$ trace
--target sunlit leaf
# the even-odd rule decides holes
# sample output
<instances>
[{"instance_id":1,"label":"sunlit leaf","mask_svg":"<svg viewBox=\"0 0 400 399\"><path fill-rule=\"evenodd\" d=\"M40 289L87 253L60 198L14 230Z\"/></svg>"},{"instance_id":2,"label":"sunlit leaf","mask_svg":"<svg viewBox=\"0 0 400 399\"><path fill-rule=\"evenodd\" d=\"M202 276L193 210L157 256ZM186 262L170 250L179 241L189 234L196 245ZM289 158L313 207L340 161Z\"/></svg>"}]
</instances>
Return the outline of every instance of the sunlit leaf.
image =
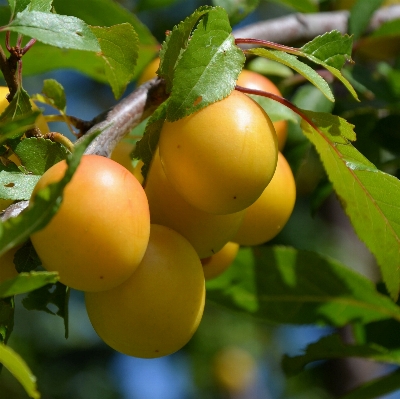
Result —
<instances>
[{"instance_id":1,"label":"sunlit leaf","mask_svg":"<svg viewBox=\"0 0 400 399\"><path fill-rule=\"evenodd\" d=\"M29 397L35 399L40 399L40 395L37 389L36 378L31 371L23 359L12 349L4 344L0 344L0 363L9 370L12 375L21 383Z\"/></svg>"},{"instance_id":2,"label":"sunlit leaf","mask_svg":"<svg viewBox=\"0 0 400 399\"><path fill-rule=\"evenodd\" d=\"M331 90L327 82L314 70L306 64L298 60L296 56L286 53L282 51L274 50L269 50L262 48L252 49L246 51L251 54L252 54L276 61L281 63L293 69L297 72L302 75L319 89L330 101L335 101Z\"/></svg>"},{"instance_id":3,"label":"sunlit leaf","mask_svg":"<svg viewBox=\"0 0 400 399\"><path fill-rule=\"evenodd\" d=\"M22 11L16 15L15 19L3 29L13 31L36 39L44 43L61 48L66 48L96 52L100 51L100 47L95 35L92 32L86 23L76 17L36 11Z\"/></svg>"},{"instance_id":4,"label":"sunlit leaf","mask_svg":"<svg viewBox=\"0 0 400 399\"><path fill-rule=\"evenodd\" d=\"M59 278L58 273L54 272L32 272L28 273L21 273L14 278L5 281L0 284L0 298L8 297L33 291L44 286L48 284L57 282Z\"/></svg>"},{"instance_id":5,"label":"sunlit leaf","mask_svg":"<svg viewBox=\"0 0 400 399\"><path fill-rule=\"evenodd\" d=\"M17 200L29 200L33 189L40 177L41 176L37 176L28 174L21 172L1 170L1 163L0 166L0 198L4 199Z\"/></svg>"},{"instance_id":6,"label":"sunlit leaf","mask_svg":"<svg viewBox=\"0 0 400 399\"><path fill-rule=\"evenodd\" d=\"M242 51L235 45L234 38L231 34L231 29L226 12L220 8L216 8L209 11L199 22L185 50L180 56L175 70L171 95L167 112L167 120L172 121L179 119L205 107L210 104L228 96L235 86L236 81L245 61L245 57Z\"/></svg>"},{"instance_id":7,"label":"sunlit leaf","mask_svg":"<svg viewBox=\"0 0 400 399\"><path fill-rule=\"evenodd\" d=\"M166 38L162 45L160 52L160 56L161 60L159 68L159 76L165 79L166 83L166 91L170 92L172 88L172 83L176 64L183 49L187 47L190 35L196 24L201 17L212 9L211 7L201 7L173 28L171 32L168 33Z\"/></svg>"},{"instance_id":8,"label":"sunlit leaf","mask_svg":"<svg viewBox=\"0 0 400 399\"><path fill-rule=\"evenodd\" d=\"M42 92L45 97L46 95L47 102L53 105L57 109L65 113L66 107L66 97L65 92L63 87L60 83L53 79L46 79L43 81L43 85Z\"/></svg>"},{"instance_id":9,"label":"sunlit leaf","mask_svg":"<svg viewBox=\"0 0 400 399\"><path fill-rule=\"evenodd\" d=\"M400 262L400 181L395 177L380 171L352 146L349 140L354 140L355 136L351 125L342 118L328 114L316 113L305 111L306 114L314 124L313 128L309 123L303 121L303 131L315 146L319 154L336 193L340 199L343 207L350 219L357 234L375 256L381 269L383 279L393 299L397 298L400 286L400 272L398 267Z\"/></svg>"},{"instance_id":10,"label":"sunlit leaf","mask_svg":"<svg viewBox=\"0 0 400 399\"><path fill-rule=\"evenodd\" d=\"M105 27L91 27L92 32L97 36L101 49L99 55L104 61L106 75L115 97L118 98L122 95L128 83L132 80L138 56L139 43L138 42L138 37L132 25L128 23L116 25L109 28Z\"/></svg>"}]
</instances>

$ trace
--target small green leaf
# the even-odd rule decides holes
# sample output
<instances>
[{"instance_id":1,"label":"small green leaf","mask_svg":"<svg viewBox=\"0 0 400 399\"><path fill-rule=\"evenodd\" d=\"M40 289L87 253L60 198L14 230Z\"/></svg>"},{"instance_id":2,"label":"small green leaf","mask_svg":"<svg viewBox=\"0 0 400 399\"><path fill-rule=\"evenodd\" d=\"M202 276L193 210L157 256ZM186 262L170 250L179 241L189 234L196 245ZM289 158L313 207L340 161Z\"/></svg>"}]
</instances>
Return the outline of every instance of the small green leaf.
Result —
<instances>
[{"instance_id":1,"label":"small green leaf","mask_svg":"<svg viewBox=\"0 0 400 399\"><path fill-rule=\"evenodd\" d=\"M23 11L25 8L29 6L31 0L8 0L9 5L11 10L11 14L14 15L19 12Z\"/></svg>"},{"instance_id":2,"label":"small green leaf","mask_svg":"<svg viewBox=\"0 0 400 399\"><path fill-rule=\"evenodd\" d=\"M127 85L133 79L134 71L137 61L139 48L138 36L130 23L115 25L109 28L105 27L91 27L92 31L96 36L101 48L101 52L98 55L103 59L105 67L105 72L108 80L112 88L115 98L119 98L123 93Z\"/></svg>"},{"instance_id":3,"label":"small green leaf","mask_svg":"<svg viewBox=\"0 0 400 399\"><path fill-rule=\"evenodd\" d=\"M337 69L341 69L346 61L351 61L351 57L353 42L352 37L346 34L342 35L339 31L333 30L315 38L311 41L305 44L305 45L299 49L308 56L310 56L312 60L316 59L321 61L327 65Z\"/></svg>"},{"instance_id":4,"label":"small green leaf","mask_svg":"<svg viewBox=\"0 0 400 399\"><path fill-rule=\"evenodd\" d=\"M400 364L400 349L394 350L389 350L386 348L376 344L355 345L345 344L342 340L338 333L321 338L318 342L310 344L307 348L304 355L292 357L285 355L282 361L282 366L285 373L290 376L297 374L302 371L307 364L314 361L323 359L355 357L361 358L365 358L377 361L395 364Z\"/></svg>"},{"instance_id":5,"label":"small green leaf","mask_svg":"<svg viewBox=\"0 0 400 399\"><path fill-rule=\"evenodd\" d=\"M376 10L383 4L384 0L367 0L369 1L361 0L357 0L354 5L351 9L349 21L349 30L356 40L360 37L367 27L374 12Z\"/></svg>"},{"instance_id":6,"label":"small green leaf","mask_svg":"<svg viewBox=\"0 0 400 399\"><path fill-rule=\"evenodd\" d=\"M188 44L186 49L181 55L176 66L167 115L167 120L172 121L179 119L203 108L210 104L227 97L234 88L236 81L245 61L245 57L242 51L235 44L228 18L225 11L219 8L212 9L201 19Z\"/></svg>"},{"instance_id":7,"label":"small green leaf","mask_svg":"<svg viewBox=\"0 0 400 399\"><path fill-rule=\"evenodd\" d=\"M164 103L162 103L150 117L146 125L145 131L141 140L137 142L133 152L133 158L140 159L142 160L144 164L142 167L142 175L146 178L150 165L152 158L156 151L158 143L161 130L166 117L169 98Z\"/></svg>"},{"instance_id":8,"label":"small green leaf","mask_svg":"<svg viewBox=\"0 0 400 399\"><path fill-rule=\"evenodd\" d=\"M281 51L275 50L269 50L262 48L253 49L247 50L247 54L248 53L252 54L279 62L293 69L302 75L319 89L329 100L333 102L334 98L331 90L327 82L315 71L310 67L304 63L298 60L296 56Z\"/></svg>"},{"instance_id":9,"label":"small green leaf","mask_svg":"<svg viewBox=\"0 0 400 399\"><path fill-rule=\"evenodd\" d=\"M0 116L0 122L5 122L9 120L13 120L20 116L24 116L32 111L32 106L30 102L30 98L28 94L21 86L14 96L11 102Z\"/></svg>"},{"instance_id":10,"label":"small green leaf","mask_svg":"<svg viewBox=\"0 0 400 399\"><path fill-rule=\"evenodd\" d=\"M34 126L37 118L40 113L39 111L30 111L29 113L19 116L15 117L11 122L10 120L4 121L0 121L0 144L10 138L11 139L21 137L26 130Z\"/></svg>"},{"instance_id":11,"label":"small green leaf","mask_svg":"<svg viewBox=\"0 0 400 399\"><path fill-rule=\"evenodd\" d=\"M21 200L29 200L33 189L40 177L40 176L31 175L20 172L10 172L0 169L0 199Z\"/></svg>"},{"instance_id":12,"label":"small green leaf","mask_svg":"<svg viewBox=\"0 0 400 399\"><path fill-rule=\"evenodd\" d=\"M260 246L252 249L246 248L239 251L240 255L230 268L221 276L207 283L207 299L237 310L250 312L258 319L276 323L299 324L319 324L339 327L355 321L363 323L392 318L400 321L400 309L387 297L377 292L374 285L370 280L332 259L312 252L297 250L293 248L276 246L272 247Z\"/></svg>"},{"instance_id":13,"label":"small green leaf","mask_svg":"<svg viewBox=\"0 0 400 399\"><path fill-rule=\"evenodd\" d=\"M177 62L183 49L187 47L190 36L198 20L213 8L206 6L198 9L184 20L174 27L172 31L167 35L166 39L163 43L160 52L160 58L161 60L159 68L159 76L163 78L166 82L166 89L167 93L171 91L175 68Z\"/></svg>"},{"instance_id":14,"label":"small green leaf","mask_svg":"<svg viewBox=\"0 0 400 399\"><path fill-rule=\"evenodd\" d=\"M213 0L213 5L221 7L225 9L229 17L231 25L235 25L245 18L250 13L255 10L259 3L259 0Z\"/></svg>"},{"instance_id":15,"label":"small green leaf","mask_svg":"<svg viewBox=\"0 0 400 399\"><path fill-rule=\"evenodd\" d=\"M75 146L74 152L67 161L69 166L63 178L57 183L51 184L37 193L34 204L29 207L16 217L9 218L5 221L0 223L0 256L12 248L21 243L25 242L32 233L44 227L56 212L61 204L63 189L70 180L72 176L79 164L80 159L86 148L97 135L94 134L84 139L80 144Z\"/></svg>"},{"instance_id":16,"label":"small green leaf","mask_svg":"<svg viewBox=\"0 0 400 399\"><path fill-rule=\"evenodd\" d=\"M375 256L381 269L383 279L393 300L398 297L400 286L400 272L398 267L400 263L400 181L395 177L380 171L350 144L349 140L354 140L356 135L352 131L353 126L349 124L343 119L333 115L303 111L315 126L311 126L307 121L302 123L304 133L314 145L320 155L322 162L336 193L340 199L343 207L350 219L357 234Z\"/></svg>"},{"instance_id":17,"label":"small green leaf","mask_svg":"<svg viewBox=\"0 0 400 399\"><path fill-rule=\"evenodd\" d=\"M59 277L57 272L32 272L28 273L21 273L14 278L5 281L0 284L0 298L4 298L33 291L46 285L50 283L54 283L58 281Z\"/></svg>"},{"instance_id":18,"label":"small green leaf","mask_svg":"<svg viewBox=\"0 0 400 399\"><path fill-rule=\"evenodd\" d=\"M29 5L28 7L29 11L33 11L50 12L52 8L52 4L53 0L31 0Z\"/></svg>"},{"instance_id":19,"label":"small green leaf","mask_svg":"<svg viewBox=\"0 0 400 399\"><path fill-rule=\"evenodd\" d=\"M29 397L35 399L40 399L40 394L37 389L36 378L31 371L25 362L14 350L7 346L0 344L0 363L9 370L12 375L21 383Z\"/></svg>"},{"instance_id":20,"label":"small green leaf","mask_svg":"<svg viewBox=\"0 0 400 399\"><path fill-rule=\"evenodd\" d=\"M44 96L46 96L48 103L50 104L62 112L66 112L66 97L65 92L63 87L60 83L53 79L44 79L43 84L42 92Z\"/></svg>"},{"instance_id":21,"label":"small green leaf","mask_svg":"<svg viewBox=\"0 0 400 399\"><path fill-rule=\"evenodd\" d=\"M61 48L68 48L72 49L99 52L100 48L99 44L95 36L85 22L75 17L36 11L22 11L16 15L15 19L3 29L13 31L36 39L44 43Z\"/></svg>"},{"instance_id":22,"label":"small green leaf","mask_svg":"<svg viewBox=\"0 0 400 399\"><path fill-rule=\"evenodd\" d=\"M54 142L48 139L37 138L22 139L16 146L13 146L13 150L20 160L22 165L31 173L34 175L41 175L48 169L56 163L67 158L69 151L64 146L59 143Z\"/></svg>"},{"instance_id":23,"label":"small green leaf","mask_svg":"<svg viewBox=\"0 0 400 399\"><path fill-rule=\"evenodd\" d=\"M346 61L351 62L351 53L353 45L353 38L347 35L343 35L339 32L334 30L317 37L310 42L301 47L300 50L303 54L302 55L317 64L322 66L326 69L334 76L341 81L354 98L358 101L358 97L353 87L340 71Z\"/></svg>"}]
</instances>

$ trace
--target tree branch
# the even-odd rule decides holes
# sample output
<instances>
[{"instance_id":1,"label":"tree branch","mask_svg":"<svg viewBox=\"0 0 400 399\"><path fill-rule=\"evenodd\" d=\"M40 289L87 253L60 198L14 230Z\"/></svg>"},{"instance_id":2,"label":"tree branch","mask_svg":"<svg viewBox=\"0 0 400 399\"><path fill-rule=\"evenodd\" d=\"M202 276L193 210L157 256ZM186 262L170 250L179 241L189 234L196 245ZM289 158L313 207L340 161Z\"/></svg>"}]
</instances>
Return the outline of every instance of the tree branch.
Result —
<instances>
[{"instance_id":1,"label":"tree branch","mask_svg":"<svg viewBox=\"0 0 400 399\"><path fill-rule=\"evenodd\" d=\"M299 41L307 41L332 30L338 30L343 34L348 33L348 21L350 13L347 11L339 11L335 12L326 12L310 14L302 14L298 13L274 19L258 22L233 31L233 35L237 38L250 38L266 40L283 44ZM368 31L374 31L383 24L388 21L400 18L400 5L395 5L388 7L379 9L374 13L369 25Z\"/></svg>"}]
</instances>

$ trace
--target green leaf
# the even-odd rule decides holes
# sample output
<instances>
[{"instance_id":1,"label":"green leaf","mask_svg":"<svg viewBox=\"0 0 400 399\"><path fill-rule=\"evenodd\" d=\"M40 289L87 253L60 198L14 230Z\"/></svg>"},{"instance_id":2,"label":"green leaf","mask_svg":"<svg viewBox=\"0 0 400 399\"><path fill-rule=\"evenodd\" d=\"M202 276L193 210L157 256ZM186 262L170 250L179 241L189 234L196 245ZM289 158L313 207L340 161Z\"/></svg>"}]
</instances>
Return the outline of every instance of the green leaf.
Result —
<instances>
[{"instance_id":1,"label":"green leaf","mask_svg":"<svg viewBox=\"0 0 400 399\"><path fill-rule=\"evenodd\" d=\"M235 86L236 81L245 61L245 57L242 51L235 44L234 38L231 34L231 29L226 12L219 7L211 10L201 19L188 44L186 49L181 55L176 66L166 120L173 121L186 116L228 96Z\"/></svg>"},{"instance_id":2,"label":"green leaf","mask_svg":"<svg viewBox=\"0 0 400 399\"><path fill-rule=\"evenodd\" d=\"M395 36L399 36L400 34L400 27L398 19L393 20L385 22L368 37L373 38L379 38Z\"/></svg>"},{"instance_id":3,"label":"green leaf","mask_svg":"<svg viewBox=\"0 0 400 399\"><path fill-rule=\"evenodd\" d=\"M358 388L345 395L340 397L340 399L374 399L379 397L383 397L384 395L389 393L400 389L400 369L398 369L393 372L376 379L369 381Z\"/></svg>"},{"instance_id":4,"label":"green leaf","mask_svg":"<svg viewBox=\"0 0 400 399\"><path fill-rule=\"evenodd\" d=\"M148 27L145 25L132 13L113 0L67 0L54 0L53 4L58 13L68 15L72 15L81 19L91 26L110 26L124 23L128 23L132 25L139 39L139 48L137 64L134 73L133 79L136 79L145 67L154 57L158 50L158 42L151 33ZM98 57L94 57L91 61L93 65L92 73L97 74L95 69L98 64L102 65L102 61ZM26 63L24 58L24 71L26 74ZM79 55L75 62L80 63ZM49 55L46 60L52 62ZM80 65L81 69L89 66ZM67 56L68 59L73 56Z\"/></svg>"},{"instance_id":5,"label":"green leaf","mask_svg":"<svg viewBox=\"0 0 400 399\"><path fill-rule=\"evenodd\" d=\"M205 7L201 7L183 21L176 25L171 32L167 35L166 39L163 43L160 52L160 57L159 76L163 78L166 82L166 90L168 94L171 91L175 68L177 62L183 49L187 47L190 36L198 20L213 8L207 6Z\"/></svg>"},{"instance_id":6,"label":"green leaf","mask_svg":"<svg viewBox=\"0 0 400 399\"><path fill-rule=\"evenodd\" d=\"M298 123L298 116L294 112L284 105L274 100L262 96L254 95L249 96L258 103L265 111L273 122L281 120L289 120L295 123Z\"/></svg>"},{"instance_id":7,"label":"green leaf","mask_svg":"<svg viewBox=\"0 0 400 399\"><path fill-rule=\"evenodd\" d=\"M27 273L21 273L14 278L5 281L0 284L0 298L4 298L33 291L46 285L50 283L54 283L58 281L59 277L57 272L33 272Z\"/></svg>"},{"instance_id":8,"label":"green leaf","mask_svg":"<svg viewBox=\"0 0 400 399\"><path fill-rule=\"evenodd\" d=\"M307 348L304 355L302 355L291 357L285 355L282 361L282 366L285 373L290 376L297 374L302 371L306 364L318 360L336 358L334 359L352 357L365 358L377 361L395 364L400 364L400 349L394 351L375 344L356 345L344 344L339 334L334 334L332 335L321 338L318 342L310 344Z\"/></svg>"},{"instance_id":9,"label":"green leaf","mask_svg":"<svg viewBox=\"0 0 400 399\"><path fill-rule=\"evenodd\" d=\"M358 100L357 94L350 83L340 71L346 61L350 62L353 42L352 37L347 35L343 35L339 32L334 30L317 37L310 42L303 46L300 50L302 53L301 55L307 58L317 64L322 66L332 73L334 76L342 82L354 98Z\"/></svg>"},{"instance_id":10,"label":"green leaf","mask_svg":"<svg viewBox=\"0 0 400 399\"><path fill-rule=\"evenodd\" d=\"M255 10L259 3L259 0L213 0L213 5L221 7L225 9L229 17L231 25L235 25L245 18L250 13Z\"/></svg>"},{"instance_id":11,"label":"green leaf","mask_svg":"<svg viewBox=\"0 0 400 399\"><path fill-rule=\"evenodd\" d=\"M6 344L12 332L14 325L14 321L15 305L13 297L6 298L0 299L0 342Z\"/></svg>"},{"instance_id":12,"label":"green leaf","mask_svg":"<svg viewBox=\"0 0 400 399\"><path fill-rule=\"evenodd\" d=\"M383 4L384 0L367 0L369 1L361 0L357 0L354 5L351 9L349 21L349 30L356 40L360 37L367 27L374 12L377 9Z\"/></svg>"},{"instance_id":13,"label":"green leaf","mask_svg":"<svg viewBox=\"0 0 400 399\"><path fill-rule=\"evenodd\" d=\"M29 293L22 301L23 306L28 310L34 310L43 311L47 313L60 316L64 319L65 333L65 338L68 338L68 306L70 291L68 287L58 281L55 285L51 284L42 287ZM50 310L48 306L50 304L56 305L58 309L56 313Z\"/></svg>"},{"instance_id":14,"label":"green leaf","mask_svg":"<svg viewBox=\"0 0 400 399\"><path fill-rule=\"evenodd\" d=\"M136 8L137 12L141 12L141 11L170 6L171 5L180 1L182 0L139 0Z\"/></svg>"},{"instance_id":15,"label":"green leaf","mask_svg":"<svg viewBox=\"0 0 400 399\"><path fill-rule=\"evenodd\" d=\"M40 177L40 176L31 175L20 172L10 172L5 170L0 170L0 199L21 200L29 200L33 189ZM1 163L0 168L1 169Z\"/></svg>"},{"instance_id":16,"label":"green leaf","mask_svg":"<svg viewBox=\"0 0 400 399\"><path fill-rule=\"evenodd\" d=\"M293 248L276 246L272 247L262 247L246 248L239 251L240 256L228 270L218 278L207 283L207 298L213 301L237 310L244 310L253 314L256 318L270 322L292 324L312 324L329 325L339 327L355 321L362 323L391 318L400 319L400 309L387 297L377 292L372 282L333 259L312 252L297 250Z\"/></svg>"},{"instance_id":17,"label":"green leaf","mask_svg":"<svg viewBox=\"0 0 400 399\"><path fill-rule=\"evenodd\" d=\"M29 5L28 8L29 11L33 11L50 12L52 8L52 4L53 0L31 0Z\"/></svg>"},{"instance_id":18,"label":"green leaf","mask_svg":"<svg viewBox=\"0 0 400 399\"><path fill-rule=\"evenodd\" d=\"M400 262L400 214L399 210L400 182L397 178L380 171L350 144L349 140L355 140L355 135L351 125L341 118L333 115L303 111L314 125L313 128L309 123L302 121L303 131L316 148L319 153L325 169L337 195L340 199L343 207L350 219L357 234L375 256L381 269L383 279L393 300L398 297L400 282L400 272L398 266Z\"/></svg>"},{"instance_id":19,"label":"green leaf","mask_svg":"<svg viewBox=\"0 0 400 399\"><path fill-rule=\"evenodd\" d=\"M43 86L42 91L43 95L47 97L47 102L65 114L66 108L66 97L65 92L63 87L60 83L53 79L45 79L43 82Z\"/></svg>"},{"instance_id":20,"label":"green leaf","mask_svg":"<svg viewBox=\"0 0 400 399\"><path fill-rule=\"evenodd\" d=\"M26 241L29 236L34 232L44 227L56 212L60 205L62 200L62 193L64 188L71 178L79 164L80 159L86 147L97 135L94 134L84 139L80 144L76 146L74 152L67 161L69 166L63 178L57 183L51 184L37 193L33 204L16 217L10 218L0 224L0 256L17 245Z\"/></svg>"},{"instance_id":21,"label":"green leaf","mask_svg":"<svg viewBox=\"0 0 400 399\"><path fill-rule=\"evenodd\" d=\"M99 55L104 61L106 75L114 94L115 98L119 98L123 93L128 83L132 80L134 73L133 73L137 62L139 47L138 37L133 27L128 22L123 24L115 25L109 28L103 27L91 27L92 31L96 36L101 48Z\"/></svg>"},{"instance_id":22,"label":"green leaf","mask_svg":"<svg viewBox=\"0 0 400 399\"><path fill-rule=\"evenodd\" d=\"M164 122L166 118L166 115L169 99L163 102L150 117L146 125L145 131L141 140L137 142L132 154L133 158L140 159L142 160L144 164L141 169L142 175L146 178L150 165L153 156L156 151L158 143L161 130Z\"/></svg>"},{"instance_id":23,"label":"green leaf","mask_svg":"<svg viewBox=\"0 0 400 399\"><path fill-rule=\"evenodd\" d=\"M346 34L342 35L339 31L333 30L315 38L311 41L307 43L299 49L305 54L306 57L312 56L308 59L321 61L326 65L332 66L337 69L341 69L346 61L351 62L351 57L353 42L352 37Z\"/></svg>"},{"instance_id":24,"label":"green leaf","mask_svg":"<svg viewBox=\"0 0 400 399\"><path fill-rule=\"evenodd\" d=\"M22 139L16 146L13 146L13 150L20 160L22 165L30 172L34 175L41 175L48 169L56 163L67 158L69 151L62 145L47 139L39 138Z\"/></svg>"},{"instance_id":25,"label":"green leaf","mask_svg":"<svg viewBox=\"0 0 400 399\"><path fill-rule=\"evenodd\" d=\"M9 6L11 10L11 14L14 15L19 12L23 11L29 5L31 0L8 0Z\"/></svg>"},{"instance_id":26,"label":"green leaf","mask_svg":"<svg viewBox=\"0 0 400 399\"><path fill-rule=\"evenodd\" d=\"M40 394L37 389L36 378L31 371L23 359L12 349L4 344L0 344L0 361L20 383L21 383L29 397L35 399L40 399Z\"/></svg>"},{"instance_id":27,"label":"green leaf","mask_svg":"<svg viewBox=\"0 0 400 399\"><path fill-rule=\"evenodd\" d=\"M275 2L289 6L300 12L309 13L316 12L318 11L318 7L314 0L272 0L275 1Z\"/></svg>"},{"instance_id":28,"label":"green leaf","mask_svg":"<svg viewBox=\"0 0 400 399\"><path fill-rule=\"evenodd\" d=\"M15 19L3 29L13 31L36 39L44 43L61 48L66 48L96 52L100 52L100 47L96 37L84 21L72 16L61 15L37 11L22 11L16 15Z\"/></svg>"},{"instance_id":29,"label":"green leaf","mask_svg":"<svg viewBox=\"0 0 400 399\"><path fill-rule=\"evenodd\" d=\"M296 56L281 51L275 50L269 50L262 48L248 49L246 52L252 54L279 62L293 69L302 75L314 85L321 90L321 91L330 101L334 102L334 97L330 88L327 82L315 71L310 67L304 63L298 60Z\"/></svg>"},{"instance_id":30,"label":"green leaf","mask_svg":"<svg viewBox=\"0 0 400 399\"><path fill-rule=\"evenodd\" d=\"M30 111L29 113L19 116L15 117L11 122L10 120L4 121L0 121L0 144L9 138L16 138L22 136L25 131L34 126L37 118L40 113L39 111Z\"/></svg>"},{"instance_id":31,"label":"green leaf","mask_svg":"<svg viewBox=\"0 0 400 399\"><path fill-rule=\"evenodd\" d=\"M14 96L11 102L0 116L0 122L5 122L9 120L13 120L20 116L24 116L32 111L32 107L30 102L30 98L28 94L21 86Z\"/></svg>"}]
</instances>

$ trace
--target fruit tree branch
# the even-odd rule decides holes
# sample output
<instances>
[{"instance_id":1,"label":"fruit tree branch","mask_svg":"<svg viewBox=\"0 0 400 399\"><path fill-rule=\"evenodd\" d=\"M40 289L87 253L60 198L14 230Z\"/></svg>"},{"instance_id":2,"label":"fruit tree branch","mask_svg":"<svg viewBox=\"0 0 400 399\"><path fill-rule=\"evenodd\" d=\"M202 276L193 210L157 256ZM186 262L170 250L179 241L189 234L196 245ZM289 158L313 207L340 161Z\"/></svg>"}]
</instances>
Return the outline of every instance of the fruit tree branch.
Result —
<instances>
[{"instance_id":1,"label":"fruit tree branch","mask_svg":"<svg viewBox=\"0 0 400 399\"><path fill-rule=\"evenodd\" d=\"M299 41L307 41L332 30L338 30L343 34L348 33L348 22L350 14L348 11L338 11L334 12L325 12L310 14L305 14L297 13L274 19L254 23L233 31L233 35L237 38L251 38L267 40L283 44ZM400 5L395 5L388 7L379 9L373 14L367 31L374 31L385 22L396 19L400 19Z\"/></svg>"}]
</instances>

